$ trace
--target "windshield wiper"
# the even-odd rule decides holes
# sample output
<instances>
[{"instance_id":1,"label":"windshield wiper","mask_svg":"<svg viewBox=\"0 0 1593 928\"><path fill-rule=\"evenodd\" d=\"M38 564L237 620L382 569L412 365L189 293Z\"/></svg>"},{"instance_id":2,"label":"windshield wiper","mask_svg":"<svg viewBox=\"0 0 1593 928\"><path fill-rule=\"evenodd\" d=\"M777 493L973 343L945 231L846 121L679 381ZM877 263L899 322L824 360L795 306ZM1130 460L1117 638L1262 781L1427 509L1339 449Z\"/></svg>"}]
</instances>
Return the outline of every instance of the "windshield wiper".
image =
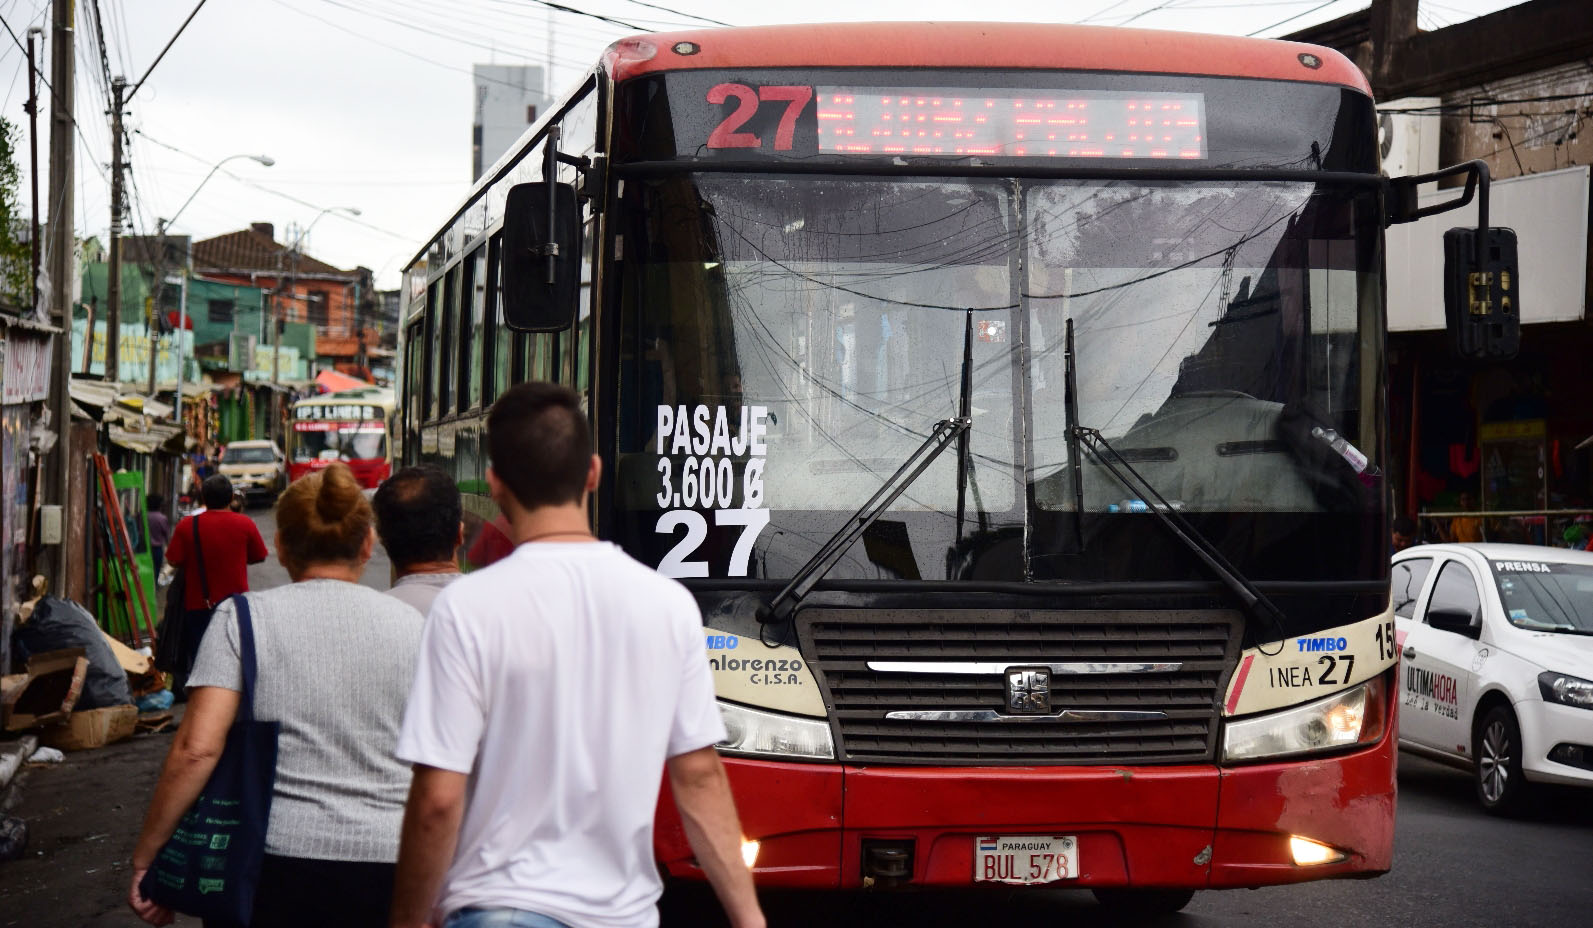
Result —
<instances>
[{"instance_id":1,"label":"windshield wiper","mask_svg":"<svg viewBox=\"0 0 1593 928\"><path fill-rule=\"evenodd\" d=\"M1271 625L1280 646L1285 636L1282 613L1259 588L1232 565L1215 545L1203 535L1112 447L1099 430L1082 426L1076 418L1077 375L1073 362L1073 323L1069 318L1065 324L1065 372L1067 396L1066 409L1068 417L1067 429L1071 455L1080 445L1087 446L1092 458L1103 466L1132 494L1151 501L1148 510L1218 578L1253 617ZM1081 469L1075 472L1075 487L1079 521L1082 525L1083 513ZM1259 648L1262 643L1258 635L1256 643Z\"/></svg>"},{"instance_id":2,"label":"windshield wiper","mask_svg":"<svg viewBox=\"0 0 1593 928\"><path fill-rule=\"evenodd\" d=\"M962 364L959 416L938 421L926 439L849 519L846 524L836 531L769 602L757 610L756 617L764 625L787 622L796 607L857 539L874 523L953 442L959 440L957 523L960 541L965 510L965 484L969 465L967 436L971 427L972 321L973 309L968 309L966 317Z\"/></svg>"},{"instance_id":3,"label":"windshield wiper","mask_svg":"<svg viewBox=\"0 0 1593 928\"><path fill-rule=\"evenodd\" d=\"M756 616L764 624L783 622L789 619L797 604L822 578L852 543L866 531L942 452L969 429L972 420L959 417L939 421L924 442L879 488L813 556Z\"/></svg>"}]
</instances>

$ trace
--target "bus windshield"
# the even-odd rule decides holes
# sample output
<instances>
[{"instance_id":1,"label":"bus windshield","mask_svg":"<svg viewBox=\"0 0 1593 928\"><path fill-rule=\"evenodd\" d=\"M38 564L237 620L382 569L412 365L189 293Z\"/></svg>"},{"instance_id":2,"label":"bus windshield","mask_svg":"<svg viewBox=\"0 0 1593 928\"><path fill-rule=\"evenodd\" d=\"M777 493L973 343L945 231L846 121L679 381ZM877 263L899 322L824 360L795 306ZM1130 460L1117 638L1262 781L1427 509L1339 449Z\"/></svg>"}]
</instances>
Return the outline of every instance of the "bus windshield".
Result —
<instances>
[{"instance_id":1,"label":"bus windshield","mask_svg":"<svg viewBox=\"0 0 1593 928\"><path fill-rule=\"evenodd\" d=\"M386 430L382 425L369 423L314 423L298 422L296 428L293 458L294 462L370 460L383 458L386 453Z\"/></svg>"},{"instance_id":2,"label":"bus windshield","mask_svg":"<svg viewBox=\"0 0 1593 928\"><path fill-rule=\"evenodd\" d=\"M1374 200L1313 184L799 177L697 174L637 183L628 192L624 308L617 504L629 517L631 543L645 549L676 544L677 510L766 509L770 516L746 568L753 576L786 577L945 420L960 412L965 325L973 330L969 446L941 456L893 505L830 576L953 578L976 572L981 552L1004 546L1015 576L1031 575L1038 559L1073 553L1095 517L1143 510L1109 474L1089 461L1070 462L1065 407L1063 324L1071 319L1077 339L1079 425L1099 430L1172 505L1190 514L1356 515L1376 511L1376 374L1363 368L1363 343L1380 325ZM706 562L735 543L709 533Z\"/></svg>"}]
</instances>

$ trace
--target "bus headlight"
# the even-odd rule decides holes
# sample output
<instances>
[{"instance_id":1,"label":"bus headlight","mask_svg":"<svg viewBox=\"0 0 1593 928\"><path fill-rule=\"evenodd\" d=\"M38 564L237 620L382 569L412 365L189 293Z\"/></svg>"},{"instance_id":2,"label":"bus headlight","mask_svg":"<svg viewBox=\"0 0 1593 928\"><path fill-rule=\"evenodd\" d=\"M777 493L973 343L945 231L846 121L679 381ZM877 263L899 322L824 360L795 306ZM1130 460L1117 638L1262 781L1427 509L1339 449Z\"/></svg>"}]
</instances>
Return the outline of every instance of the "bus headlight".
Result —
<instances>
[{"instance_id":1,"label":"bus headlight","mask_svg":"<svg viewBox=\"0 0 1593 928\"><path fill-rule=\"evenodd\" d=\"M826 721L758 710L722 701L718 703L729 736L717 746L725 753L754 756L790 758L833 759L835 755L830 728Z\"/></svg>"},{"instance_id":2,"label":"bus headlight","mask_svg":"<svg viewBox=\"0 0 1593 928\"><path fill-rule=\"evenodd\" d=\"M1226 723L1224 734L1223 761L1246 761L1328 751L1377 740L1382 734L1384 680L1380 677L1347 690L1307 704L1257 717Z\"/></svg>"}]
</instances>

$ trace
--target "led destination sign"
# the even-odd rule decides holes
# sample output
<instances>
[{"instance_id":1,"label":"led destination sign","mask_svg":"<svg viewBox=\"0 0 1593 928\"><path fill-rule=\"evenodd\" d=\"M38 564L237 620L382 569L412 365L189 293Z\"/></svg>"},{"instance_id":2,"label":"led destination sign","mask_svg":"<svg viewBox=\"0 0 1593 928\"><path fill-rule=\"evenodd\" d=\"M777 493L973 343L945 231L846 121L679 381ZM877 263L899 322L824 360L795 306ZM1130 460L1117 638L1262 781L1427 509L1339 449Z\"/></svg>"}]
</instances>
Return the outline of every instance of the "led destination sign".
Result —
<instances>
[{"instance_id":1,"label":"led destination sign","mask_svg":"<svg viewBox=\"0 0 1593 928\"><path fill-rule=\"evenodd\" d=\"M724 81L708 88L703 99L719 116L706 126L705 149L722 151L736 149L780 153L892 156L1021 157L1203 160L1208 155L1204 94L1109 90L1006 90L990 92L966 88L913 88L754 84Z\"/></svg>"},{"instance_id":2,"label":"led destination sign","mask_svg":"<svg viewBox=\"0 0 1593 928\"><path fill-rule=\"evenodd\" d=\"M888 154L1127 159L1204 159L1206 155L1203 95L1109 91L1042 92L996 95L958 88L905 89L817 87L817 151L846 154Z\"/></svg>"}]
</instances>

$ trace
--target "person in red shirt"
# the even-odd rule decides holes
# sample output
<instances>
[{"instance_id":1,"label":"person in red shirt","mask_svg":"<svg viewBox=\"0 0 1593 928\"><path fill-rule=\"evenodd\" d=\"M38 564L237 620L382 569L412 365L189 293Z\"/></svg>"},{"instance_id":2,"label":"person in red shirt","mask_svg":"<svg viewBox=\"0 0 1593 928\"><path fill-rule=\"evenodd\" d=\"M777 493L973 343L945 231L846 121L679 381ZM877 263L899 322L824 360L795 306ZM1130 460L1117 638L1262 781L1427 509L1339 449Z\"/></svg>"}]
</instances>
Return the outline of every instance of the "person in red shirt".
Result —
<instances>
[{"instance_id":1,"label":"person in red shirt","mask_svg":"<svg viewBox=\"0 0 1593 928\"><path fill-rule=\"evenodd\" d=\"M183 519L172 530L166 560L184 572L184 615L179 673L184 676L193 663L214 607L233 595L249 591L247 566L266 560L268 552L258 528L248 516L228 510L234 494L229 478L218 474L206 478L201 485L201 497L207 509Z\"/></svg>"}]
</instances>

